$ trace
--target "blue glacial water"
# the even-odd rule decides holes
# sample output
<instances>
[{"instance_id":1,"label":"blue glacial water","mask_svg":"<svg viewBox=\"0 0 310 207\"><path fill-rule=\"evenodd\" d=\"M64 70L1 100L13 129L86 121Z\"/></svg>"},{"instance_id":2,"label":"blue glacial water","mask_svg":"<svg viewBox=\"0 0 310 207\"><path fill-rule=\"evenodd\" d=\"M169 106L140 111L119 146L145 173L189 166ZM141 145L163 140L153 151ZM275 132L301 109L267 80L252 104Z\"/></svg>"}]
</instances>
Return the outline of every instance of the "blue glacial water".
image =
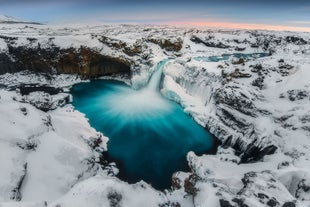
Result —
<instances>
[{"instance_id":1,"label":"blue glacial water","mask_svg":"<svg viewBox=\"0 0 310 207\"><path fill-rule=\"evenodd\" d=\"M252 59L266 57L271 55L268 53L252 53L248 54L240 53L234 53L232 54L224 54L220 56L203 56L195 57L194 59L198 61L209 62L217 62L227 60L229 60L230 57L240 58L247 59Z\"/></svg>"},{"instance_id":2,"label":"blue glacial water","mask_svg":"<svg viewBox=\"0 0 310 207\"><path fill-rule=\"evenodd\" d=\"M184 113L182 108L177 104L162 97L158 89L161 76L161 69L165 63L165 61L157 65L157 71L153 74L148 86L140 90L134 90L130 87L120 82L105 80L96 80L86 83L81 83L74 86L71 91L75 108L85 114L89 119L90 124L97 130L109 137L108 148L109 159L115 160L120 171L119 177L122 179L131 183L143 180L151 184L158 189L165 189L170 187L171 183L171 177L174 172L182 170L188 170L186 159L186 155L189 151L193 151L198 154L207 153L214 148L213 136L195 122L191 117Z\"/></svg>"}]
</instances>

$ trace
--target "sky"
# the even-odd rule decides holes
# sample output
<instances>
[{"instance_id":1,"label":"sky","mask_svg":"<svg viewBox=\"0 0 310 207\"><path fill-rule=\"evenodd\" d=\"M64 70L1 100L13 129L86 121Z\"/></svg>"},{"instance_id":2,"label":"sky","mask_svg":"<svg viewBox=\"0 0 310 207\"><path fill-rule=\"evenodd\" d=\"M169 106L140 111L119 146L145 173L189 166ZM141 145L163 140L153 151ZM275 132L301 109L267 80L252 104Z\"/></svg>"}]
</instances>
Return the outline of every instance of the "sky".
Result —
<instances>
[{"instance_id":1,"label":"sky","mask_svg":"<svg viewBox=\"0 0 310 207\"><path fill-rule=\"evenodd\" d=\"M265 29L272 28L276 30L299 30L310 31L310 0L186 0L88 0L0 0L0 14L4 14L26 20L46 23L69 22L92 22L115 23L130 23L159 24L188 25L200 27L207 26L222 27L245 27L254 28L258 27Z\"/></svg>"}]
</instances>

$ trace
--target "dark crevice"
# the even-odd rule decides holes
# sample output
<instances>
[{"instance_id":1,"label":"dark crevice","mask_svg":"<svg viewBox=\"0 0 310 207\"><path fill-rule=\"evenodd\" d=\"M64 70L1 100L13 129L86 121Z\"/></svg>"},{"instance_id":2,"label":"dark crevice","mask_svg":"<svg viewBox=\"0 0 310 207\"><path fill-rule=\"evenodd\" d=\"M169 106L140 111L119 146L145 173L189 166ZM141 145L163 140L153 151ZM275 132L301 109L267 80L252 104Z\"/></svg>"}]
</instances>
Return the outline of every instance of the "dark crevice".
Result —
<instances>
[{"instance_id":1,"label":"dark crevice","mask_svg":"<svg viewBox=\"0 0 310 207\"><path fill-rule=\"evenodd\" d=\"M131 74L130 64L129 62L120 58L111 57L103 55L96 51L89 48L83 47L78 49L72 48L64 49L54 46L46 48L41 48L39 44L36 48L30 48L23 46L15 47L11 45L8 45L8 52L4 53L0 53L0 74L11 73L27 70L37 73L45 73L72 74L76 74L85 79L90 78L95 78L100 76L120 73Z\"/></svg>"}]
</instances>

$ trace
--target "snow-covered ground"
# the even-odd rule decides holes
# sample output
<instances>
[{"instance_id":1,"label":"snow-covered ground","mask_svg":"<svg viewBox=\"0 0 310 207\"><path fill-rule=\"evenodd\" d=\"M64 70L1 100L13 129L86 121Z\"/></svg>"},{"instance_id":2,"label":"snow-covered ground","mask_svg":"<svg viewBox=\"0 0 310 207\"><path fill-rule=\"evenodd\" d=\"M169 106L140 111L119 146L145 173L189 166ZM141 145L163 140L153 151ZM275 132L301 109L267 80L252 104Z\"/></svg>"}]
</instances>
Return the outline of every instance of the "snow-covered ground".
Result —
<instances>
[{"instance_id":1,"label":"snow-covered ground","mask_svg":"<svg viewBox=\"0 0 310 207\"><path fill-rule=\"evenodd\" d=\"M127 81L135 88L144 87L158 62L168 58L172 59L165 66L163 71L162 92L166 97L180 103L188 114L222 141L216 155L195 156L191 151L188 155L188 161L192 172L179 172L174 175L172 189L159 193L143 181L134 185L130 185L113 176L118 172L113 165L104 162L104 153L108 139L90 127L86 118L69 104L70 95L66 93L69 86L82 80L75 75L49 75L27 72L0 75L0 82L0 120L0 202L0 206L163 206L210 206L214 207L245 206L253 207L268 206L301 207L310 206L310 33L259 31L208 30L184 29L165 26L115 25L50 25L0 24L0 53L9 55L14 61L14 56L10 55L10 47L43 48L59 47L64 49L86 47L99 52L104 55L122 59L131 62L132 78ZM63 89L59 94L35 92L22 96L19 87L26 84L41 85ZM251 54L268 52L269 56L258 58L231 58L217 62L203 61L202 57L217 56L235 53Z\"/></svg>"}]
</instances>

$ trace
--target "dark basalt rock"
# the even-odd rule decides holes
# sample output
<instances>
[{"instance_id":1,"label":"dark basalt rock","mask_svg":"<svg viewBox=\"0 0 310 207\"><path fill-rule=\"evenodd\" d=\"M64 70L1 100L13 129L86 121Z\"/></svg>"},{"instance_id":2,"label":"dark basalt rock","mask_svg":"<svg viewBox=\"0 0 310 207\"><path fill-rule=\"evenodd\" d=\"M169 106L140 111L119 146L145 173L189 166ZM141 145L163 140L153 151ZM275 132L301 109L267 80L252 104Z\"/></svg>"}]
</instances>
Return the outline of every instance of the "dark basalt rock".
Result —
<instances>
[{"instance_id":1,"label":"dark basalt rock","mask_svg":"<svg viewBox=\"0 0 310 207\"><path fill-rule=\"evenodd\" d=\"M16 47L8 45L9 50L7 54L1 53L0 56L0 74L8 73L12 73L24 70L29 70L35 72L52 73L77 74L84 78L93 78L104 75L109 75L119 73L130 73L130 63L122 59L105 56L96 51L88 48L82 47L78 49L71 48L67 49L60 49L59 47L51 46L47 48L41 48L40 45L34 48L26 47L22 46Z\"/></svg>"},{"instance_id":2,"label":"dark basalt rock","mask_svg":"<svg viewBox=\"0 0 310 207\"><path fill-rule=\"evenodd\" d=\"M221 207L236 207L233 205L231 205L229 201L222 199L219 200L220 206Z\"/></svg>"},{"instance_id":3,"label":"dark basalt rock","mask_svg":"<svg viewBox=\"0 0 310 207\"><path fill-rule=\"evenodd\" d=\"M17 146L22 149L28 151L35 151L37 147L38 143L34 140L29 140L25 141L21 141L16 143Z\"/></svg>"},{"instance_id":4,"label":"dark basalt rock","mask_svg":"<svg viewBox=\"0 0 310 207\"><path fill-rule=\"evenodd\" d=\"M286 64L282 64L284 65L280 65L279 68L280 69L285 69L289 70L295 67L291 66L293 65Z\"/></svg>"},{"instance_id":5,"label":"dark basalt rock","mask_svg":"<svg viewBox=\"0 0 310 207\"><path fill-rule=\"evenodd\" d=\"M179 189L183 186L181 184L183 183L181 181L174 173L171 179L171 188L174 189Z\"/></svg>"},{"instance_id":6,"label":"dark basalt rock","mask_svg":"<svg viewBox=\"0 0 310 207\"><path fill-rule=\"evenodd\" d=\"M8 55L3 53L0 53L0 74L11 73L9 72L14 72L18 71L18 67L16 63L12 61Z\"/></svg>"},{"instance_id":7,"label":"dark basalt rock","mask_svg":"<svg viewBox=\"0 0 310 207\"><path fill-rule=\"evenodd\" d=\"M302 90L289 90L288 92L287 90L289 100L292 101L298 100L302 100L309 97L310 95L310 93L308 91Z\"/></svg>"},{"instance_id":8,"label":"dark basalt rock","mask_svg":"<svg viewBox=\"0 0 310 207\"><path fill-rule=\"evenodd\" d=\"M151 42L158 45L163 49L167 50L168 51L173 51L177 52L181 50L183 45L183 40L179 38L176 42L172 42L171 40L167 39L164 40L160 39L148 39L147 41Z\"/></svg>"},{"instance_id":9,"label":"dark basalt rock","mask_svg":"<svg viewBox=\"0 0 310 207\"><path fill-rule=\"evenodd\" d=\"M228 85L216 90L214 94L214 99L217 105L218 104L225 104L238 111L250 116L254 117L258 116L254 113L256 108L252 99L255 97L249 97L240 91L238 87L234 86L230 86Z\"/></svg>"},{"instance_id":10,"label":"dark basalt rock","mask_svg":"<svg viewBox=\"0 0 310 207\"><path fill-rule=\"evenodd\" d=\"M288 43L293 43L297 45L304 45L308 43L307 41L302 38L293 36L288 36L287 35L286 40Z\"/></svg>"},{"instance_id":11,"label":"dark basalt rock","mask_svg":"<svg viewBox=\"0 0 310 207\"><path fill-rule=\"evenodd\" d=\"M131 47L125 47L123 50L124 53L130 56L133 56L138 55L142 53L142 46L138 44L135 44Z\"/></svg>"},{"instance_id":12,"label":"dark basalt rock","mask_svg":"<svg viewBox=\"0 0 310 207\"><path fill-rule=\"evenodd\" d=\"M277 149L277 147L273 145L269 145L264 147L254 145L256 144L254 143L253 143L247 146L246 149L244 149L242 140L238 139L234 141L232 140L232 136L229 136L222 145L224 147L232 147L235 151L236 155L240 157L240 163L248 163L261 160L265 155L269 155L275 153L275 152Z\"/></svg>"},{"instance_id":13,"label":"dark basalt rock","mask_svg":"<svg viewBox=\"0 0 310 207\"><path fill-rule=\"evenodd\" d=\"M263 199L267 198L268 199L270 197L262 193L258 193L257 196L258 198Z\"/></svg>"},{"instance_id":14,"label":"dark basalt rock","mask_svg":"<svg viewBox=\"0 0 310 207\"><path fill-rule=\"evenodd\" d=\"M56 99L51 95L47 93L43 92L40 92L35 98L24 96L19 100L22 103L28 103L32 105L38 109L45 112L56 109L56 108L61 107L69 103L70 101L70 95L64 93L60 99L60 97Z\"/></svg>"},{"instance_id":15,"label":"dark basalt rock","mask_svg":"<svg viewBox=\"0 0 310 207\"><path fill-rule=\"evenodd\" d=\"M57 88L49 86L43 85L38 86L36 85L20 85L18 88L20 92L21 95L28 95L32 92L35 92L39 91L47 93L51 95L54 95L63 92L63 89L61 88Z\"/></svg>"},{"instance_id":16,"label":"dark basalt rock","mask_svg":"<svg viewBox=\"0 0 310 207\"><path fill-rule=\"evenodd\" d=\"M232 137L232 135L230 135L225 141L222 145L222 147L231 147L235 150L237 155L238 155L242 154L240 153L242 150L242 141L239 139L237 139L237 140L233 142Z\"/></svg>"},{"instance_id":17,"label":"dark basalt rock","mask_svg":"<svg viewBox=\"0 0 310 207\"><path fill-rule=\"evenodd\" d=\"M184 184L184 188L185 192L189 194L194 196L196 195L198 190L195 186L197 182L199 179L199 178L196 174L192 174L187 178L185 179Z\"/></svg>"},{"instance_id":18,"label":"dark basalt rock","mask_svg":"<svg viewBox=\"0 0 310 207\"><path fill-rule=\"evenodd\" d=\"M256 73L257 73L263 69L263 66L261 64L257 64L253 66L251 64L250 68L252 66L251 72Z\"/></svg>"},{"instance_id":19,"label":"dark basalt rock","mask_svg":"<svg viewBox=\"0 0 310 207\"><path fill-rule=\"evenodd\" d=\"M235 50L238 51L243 51L247 48L244 48L236 47Z\"/></svg>"},{"instance_id":20,"label":"dark basalt rock","mask_svg":"<svg viewBox=\"0 0 310 207\"><path fill-rule=\"evenodd\" d=\"M20 109L23 114L23 115L27 116L28 112L27 108L23 107L20 108Z\"/></svg>"},{"instance_id":21,"label":"dark basalt rock","mask_svg":"<svg viewBox=\"0 0 310 207\"><path fill-rule=\"evenodd\" d=\"M235 72L229 74L228 76L232 77L233 78L249 78L253 75L247 73L243 73L239 71L241 70L237 69L234 71Z\"/></svg>"},{"instance_id":22,"label":"dark basalt rock","mask_svg":"<svg viewBox=\"0 0 310 207\"><path fill-rule=\"evenodd\" d=\"M291 101L302 100L307 99L309 98L310 100L310 92L306 90L296 89L294 90L289 90L285 93L281 93L279 97L280 98L287 98Z\"/></svg>"},{"instance_id":23,"label":"dark basalt rock","mask_svg":"<svg viewBox=\"0 0 310 207\"><path fill-rule=\"evenodd\" d=\"M142 46L141 42L138 41L136 42L131 46L127 45L127 43L120 40L114 39L104 36L92 35L93 38L97 38L99 42L108 46L111 48L113 48L118 50L122 50L123 52L129 56L133 56L138 55L142 53Z\"/></svg>"},{"instance_id":24,"label":"dark basalt rock","mask_svg":"<svg viewBox=\"0 0 310 207\"><path fill-rule=\"evenodd\" d=\"M231 63L236 65L239 64L244 64L245 62L244 58L240 58L236 61L234 61Z\"/></svg>"},{"instance_id":25,"label":"dark basalt rock","mask_svg":"<svg viewBox=\"0 0 310 207\"><path fill-rule=\"evenodd\" d=\"M121 207L122 195L119 193L115 191L112 191L108 193L107 197L110 203L110 207Z\"/></svg>"},{"instance_id":26,"label":"dark basalt rock","mask_svg":"<svg viewBox=\"0 0 310 207\"><path fill-rule=\"evenodd\" d=\"M259 77L253 80L251 84L253 84L251 85L258 87L261 91L264 87L264 77L260 76L262 77Z\"/></svg>"},{"instance_id":27,"label":"dark basalt rock","mask_svg":"<svg viewBox=\"0 0 310 207\"><path fill-rule=\"evenodd\" d=\"M245 204L243 199L235 198L231 200L236 203L238 207L250 207L246 204Z\"/></svg>"},{"instance_id":28,"label":"dark basalt rock","mask_svg":"<svg viewBox=\"0 0 310 207\"><path fill-rule=\"evenodd\" d=\"M291 202L288 202L284 203L282 207L296 207L295 203Z\"/></svg>"},{"instance_id":29,"label":"dark basalt rock","mask_svg":"<svg viewBox=\"0 0 310 207\"><path fill-rule=\"evenodd\" d=\"M269 200L266 204L271 207L275 207L279 205L279 202L274 198L273 198Z\"/></svg>"},{"instance_id":30,"label":"dark basalt rock","mask_svg":"<svg viewBox=\"0 0 310 207\"><path fill-rule=\"evenodd\" d=\"M17 185L11 192L11 194L10 199L16 201L21 201L22 197L22 195L20 191L21 191L21 188L27 172L27 164L26 162L23 166L24 170L23 168L23 173L19 179L17 183Z\"/></svg>"},{"instance_id":31,"label":"dark basalt rock","mask_svg":"<svg viewBox=\"0 0 310 207\"><path fill-rule=\"evenodd\" d=\"M125 61L120 59L104 56L97 52L86 48L81 48L77 51L72 52L64 55L59 59L58 66L56 66L58 73L77 74L81 75L82 77L89 78L93 78L104 75L109 75L119 73L130 73L130 64Z\"/></svg>"},{"instance_id":32,"label":"dark basalt rock","mask_svg":"<svg viewBox=\"0 0 310 207\"><path fill-rule=\"evenodd\" d=\"M227 110L222 108L220 110L219 108L216 112L217 115L223 123L229 127L233 127L232 128L237 130L239 129L246 130L252 126L243 119L235 117L234 115Z\"/></svg>"},{"instance_id":33,"label":"dark basalt rock","mask_svg":"<svg viewBox=\"0 0 310 207\"><path fill-rule=\"evenodd\" d=\"M1 35L0 34L0 39L2 39L8 44L14 44L15 42L18 38L16 37L12 37Z\"/></svg>"},{"instance_id":34,"label":"dark basalt rock","mask_svg":"<svg viewBox=\"0 0 310 207\"><path fill-rule=\"evenodd\" d=\"M204 41L197 37L197 36L193 36L189 39L193 42L198 44L202 44L208 47L213 47L217 48L226 49L230 47L231 46L226 45L221 42L217 43Z\"/></svg>"},{"instance_id":35,"label":"dark basalt rock","mask_svg":"<svg viewBox=\"0 0 310 207\"><path fill-rule=\"evenodd\" d=\"M159 207L181 207L181 204L177 202L172 202L168 201L162 204L159 204Z\"/></svg>"},{"instance_id":36,"label":"dark basalt rock","mask_svg":"<svg viewBox=\"0 0 310 207\"><path fill-rule=\"evenodd\" d=\"M258 161L262 159L265 155L269 155L275 153L275 152L277 149L277 147L273 145L271 145L264 147L260 147L253 145L249 145L246 150L246 151L242 153L241 158L241 163L247 163L255 161Z\"/></svg>"},{"instance_id":37,"label":"dark basalt rock","mask_svg":"<svg viewBox=\"0 0 310 207\"><path fill-rule=\"evenodd\" d=\"M290 70L294 68L294 66L287 64L281 64L280 62L280 64L277 71L280 75L281 74L282 77L288 76L290 72Z\"/></svg>"},{"instance_id":38,"label":"dark basalt rock","mask_svg":"<svg viewBox=\"0 0 310 207\"><path fill-rule=\"evenodd\" d=\"M296 198L300 198L300 194L309 192L310 191L310 187L308 183L307 185L306 179L301 179L297 186L297 189L295 195Z\"/></svg>"},{"instance_id":39,"label":"dark basalt rock","mask_svg":"<svg viewBox=\"0 0 310 207\"><path fill-rule=\"evenodd\" d=\"M86 160L87 163L90 168L90 169L97 168L97 163L108 175L112 176L116 176L114 169L115 167L115 162L118 160L112 160L106 150L102 145L103 134L99 133L94 137L90 137L87 141L87 143L92 150L96 156L92 156ZM82 174L78 176L81 177L84 175ZM120 169L120 166L117 167Z\"/></svg>"},{"instance_id":40,"label":"dark basalt rock","mask_svg":"<svg viewBox=\"0 0 310 207\"><path fill-rule=\"evenodd\" d=\"M252 43L251 48L259 48L259 45L257 44L253 44Z\"/></svg>"}]
</instances>

